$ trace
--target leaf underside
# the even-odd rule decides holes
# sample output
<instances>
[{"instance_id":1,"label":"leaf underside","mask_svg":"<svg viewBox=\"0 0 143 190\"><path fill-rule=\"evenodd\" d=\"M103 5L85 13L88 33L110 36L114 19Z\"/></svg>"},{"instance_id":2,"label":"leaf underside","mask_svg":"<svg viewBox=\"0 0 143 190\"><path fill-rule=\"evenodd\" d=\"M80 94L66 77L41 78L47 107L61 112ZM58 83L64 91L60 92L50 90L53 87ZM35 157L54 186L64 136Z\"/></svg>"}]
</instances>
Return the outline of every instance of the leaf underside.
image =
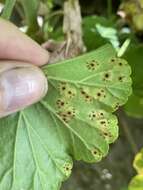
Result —
<instances>
[{"instance_id":1,"label":"leaf underside","mask_svg":"<svg viewBox=\"0 0 143 190\"><path fill-rule=\"evenodd\" d=\"M107 155L110 143L114 142L118 135L117 117L112 114L120 106L124 104L131 92L130 68L125 60L116 57L116 54L112 46L106 45L100 49L73 59L67 60L60 63L49 65L42 68L48 79L49 85L49 90L47 96L40 102L23 110L18 113L0 120L1 133L0 136L0 189L11 190L56 190L60 188L61 183L70 175L72 167L72 158L89 162L97 162Z\"/></svg>"}]
</instances>

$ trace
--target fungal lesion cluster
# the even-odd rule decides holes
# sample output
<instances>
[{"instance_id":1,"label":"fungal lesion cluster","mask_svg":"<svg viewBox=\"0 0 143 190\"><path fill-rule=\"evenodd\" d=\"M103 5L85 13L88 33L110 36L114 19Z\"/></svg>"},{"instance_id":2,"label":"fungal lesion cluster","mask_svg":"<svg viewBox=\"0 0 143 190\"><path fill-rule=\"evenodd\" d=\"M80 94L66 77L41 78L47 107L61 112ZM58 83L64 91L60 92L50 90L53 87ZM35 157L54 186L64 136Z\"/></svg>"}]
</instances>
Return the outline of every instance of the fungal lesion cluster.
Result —
<instances>
[{"instance_id":1,"label":"fungal lesion cluster","mask_svg":"<svg viewBox=\"0 0 143 190\"><path fill-rule=\"evenodd\" d=\"M97 117L96 112L95 111L91 111L88 116L91 121L95 120Z\"/></svg>"},{"instance_id":2,"label":"fungal lesion cluster","mask_svg":"<svg viewBox=\"0 0 143 190\"><path fill-rule=\"evenodd\" d=\"M96 119L98 119L96 120L100 119L104 118L104 114L103 111L98 111L92 110L88 115L89 119L92 121Z\"/></svg>"},{"instance_id":3,"label":"fungal lesion cluster","mask_svg":"<svg viewBox=\"0 0 143 190\"><path fill-rule=\"evenodd\" d=\"M63 166L63 170L66 176L70 176L69 175L71 172L72 168L72 164L68 163L65 163Z\"/></svg>"},{"instance_id":4,"label":"fungal lesion cluster","mask_svg":"<svg viewBox=\"0 0 143 190\"><path fill-rule=\"evenodd\" d=\"M113 63L115 68L116 66L120 72L121 73L121 71L122 71L127 68L123 67L127 64L126 60L124 60L120 58L115 57L115 58L110 59L109 62L109 63ZM117 80L120 82L124 82L124 79L127 77L123 75L122 74L118 75L117 73Z\"/></svg>"},{"instance_id":5,"label":"fungal lesion cluster","mask_svg":"<svg viewBox=\"0 0 143 190\"><path fill-rule=\"evenodd\" d=\"M76 113L76 112L75 108L68 108L68 109L61 111L58 112L58 114L62 120L66 123L69 123L74 117L75 119Z\"/></svg>"},{"instance_id":6,"label":"fungal lesion cluster","mask_svg":"<svg viewBox=\"0 0 143 190\"><path fill-rule=\"evenodd\" d=\"M110 72L105 72L103 76L103 81L112 81L112 77L113 79L112 74L111 72Z\"/></svg>"},{"instance_id":7,"label":"fungal lesion cluster","mask_svg":"<svg viewBox=\"0 0 143 190\"><path fill-rule=\"evenodd\" d=\"M106 98L106 91L103 89L97 89L95 93L95 97L94 95L95 99L100 100Z\"/></svg>"},{"instance_id":8,"label":"fungal lesion cluster","mask_svg":"<svg viewBox=\"0 0 143 190\"><path fill-rule=\"evenodd\" d=\"M100 110L96 112L96 115L97 119L101 119L105 117L105 115L104 111Z\"/></svg>"},{"instance_id":9,"label":"fungal lesion cluster","mask_svg":"<svg viewBox=\"0 0 143 190\"><path fill-rule=\"evenodd\" d=\"M111 132L103 130L101 131L103 132L101 132L107 142L110 142L110 138L111 140L113 138L111 134Z\"/></svg>"},{"instance_id":10,"label":"fungal lesion cluster","mask_svg":"<svg viewBox=\"0 0 143 190\"><path fill-rule=\"evenodd\" d=\"M118 76L118 80L119 82L123 82L125 77L126 76Z\"/></svg>"},{"instance_id":11,"label":"fungal lesion cluster","mask_svg":"<svg viewBox=\"0 0 143 190\"><path fill-rule=\"evenodd\" d=\"M56 106L56 110L57 110L56 112L57 114L61 119L62 120L66 123L68 123L74 118L76 114L76 110L73 106L73 98L76 96L77 90L73 85L66 82L62 82L59 84L59 88L60 94L58 100L57 98L55 102Z\"/></svg>"},{"instance_id":12,"label":"fungal lesion cluster","mask_svg":"<svg viewBox=\"0 0 143 190\"><path fill-rule=\"evenodd\" d=\"M92 88L88 87L87 89L85 88L80 88L80 93L85 102L89 103L90 104L94 102L94 100L102 101L106 98L107 94L107 91L103 88Z\"/></svg>"},{"instance_id":13,"label":"fungal lesion cluster","mask_svg":"<svg viewBox=\"0 0 143 190\"><path fill-rule=\"evenodd\" d=\"M119 82L117 81L121 82L125 82L124 81L126 77L126 76L123 75L119 73L120 74L113 74L115 75L111 74L113 73L108 72L104 73L103 78L103 80L102 78L103 82L113 82L114 83L115 81Z\"/></svg>"},{"instance_id":14,"label":"fungal lesion cluster","mask_svg":"<svg viewBox=\"0 0 143 190\"><path fill-rule=\"evenodd\" d=\"M127 62L126 61L122 59L117 57L114 57L110 59L109 62L110 63L112 63L121 67L127 64Z\"/></svg>"},{"instance_id":15,"label":"fungal lesion cluster","mask_svg":"<svg viewBox=\"0 0 143 190\"><path fill-rule=\"evenodd\" d=\"M88 118L90 121L96 121L96 124L98 124L98 126L100 129L104 128L102 129L107 129L109 124L108 119L106 119L105 113L102 111L96 111L92 110L90 113L89 111Z\"/></svg>"},{"instance_id":16,"label":"fungal lesion cluster","mask_svg":"<svg viewBox=\"0 0 143 190\"><path fill-rule=\"evenodd\" d=\"M88 94L82 87L80 90L80 93L84 99L87 103L91 103L93 100L93 98L90 94L89 96L89 92Z\"/></svg>"},{"instance_id":17,"label":"fungal lesion cluster","mask_svg":"<svg viewBox=\"0 0 143 190\"><path fill-rule=\"evenodd\" d=\"M113 136L111 132L112 130L110 127L110 121L107 119L105 118L98 121L98 122L100 126L100 130L101 134L105 139L107 142L113 141L112 140Z\"/></svg>"},{"instance_id":18,"label":"fungal lesion cluster","mask_svg":"<svg viewBox=\"0 0 143 190\"><path fill-rule=\"evenodd\" d=\"M118 103L117 101L113 106L114 111L115 110L119 109L120 105L119 101Z\"/></svg>"},{"instance_id":19,"label":"fungal lesion cluster","mask_svg":"<svg viewBox=\"0 0 143 190\"><path fill-rule=\"evenodd\" d=\"M102 135L108 143L112 142L113 136L110 131L106 129L107 130L102 129L101 132Z\"/></svg>"},{"instance_id":20,"label":"fungal lesion cluster","mask_svg":"<svg viewBox=\"0 0 143 190\"><path fill-rule=\"evenodd\" d=\"M57 108L59 109L63 109L67 104L68 106L68 102L67 102L63 99L58 99L56 102Z\"/></svg>"},{"instance_id":21,"label":"fungal lesion cluster","mask_svg":"<svg viewBox=\"0 0 143 190\"><path fill-rule=\"evenodd\" d=\"M105 119L101 119L100 118L99 123L101 126L101 128L105 128L105 130L108 126L108 122L107 119L103 118Z\"/></svg>"},{"instance_id":22,"label":"fungal lesion cluster","mask_svg":"<svg viewBox=\"0 0 143 190\"><path fill-rule=\"evenodd\" d=\"M73 98L76 96L76 88L69 84L65 82L61 82L59 85L60 94L66 98L72 99Z\"/></svg>"},{"instance_id":23,"label":"fungal lesion cluster","mask_svg":"<svg viewBox=\"0 0 143 190\"><path fill-rule=\"evenodd\" d=\"M94 121L95 120L100 127L101 125L100 129L102 128L106 128L104 129L108 128L108 121L105 117L103 112L102 111L98 112L99 111L94 111L92 110L88 115L89 120Z\"/></svg>"},{"instance_id":24,"label":"fungal lesion cluster","mask_svg":"<svg viewBox=\"0 0 143 190\"><path fill-rule=\"evenodd\" d=\"M86 62L86 66L89 71L95 71L98 67L100 65L99 62L93 59L93 60L88 61Z\"/></svg>"},{"instance_id":25,"label":"fungal lesion cluster","mask_svg":"<svg viewBox=\"0 0 143 190\"><path fill-rule=\"evenodd\" d=\"M110 142L111 139L112 141L112 137L113 137L110 131L111 130L109 126L110 126L110 122L107 118L106 120L107 115L104 115L106 114L102 111L96 111L92 110L88 115L88 119L93 122L97 122L95 124L97 128L97 125L100 130L101 136L103 136L106 141Z\"/></svg>"},{"instance_id":26,"label":"fungal lesion cluster","mask_svg":"<svg viewBox=\"0 0 143 190\"><path fill-rule=\"evenodd\" d=\"M91 151L92 155L96 158L100 160L100 158L101 160L103 156L101 151L97 148L93 148Z\"/></svg>"}]
</instances>

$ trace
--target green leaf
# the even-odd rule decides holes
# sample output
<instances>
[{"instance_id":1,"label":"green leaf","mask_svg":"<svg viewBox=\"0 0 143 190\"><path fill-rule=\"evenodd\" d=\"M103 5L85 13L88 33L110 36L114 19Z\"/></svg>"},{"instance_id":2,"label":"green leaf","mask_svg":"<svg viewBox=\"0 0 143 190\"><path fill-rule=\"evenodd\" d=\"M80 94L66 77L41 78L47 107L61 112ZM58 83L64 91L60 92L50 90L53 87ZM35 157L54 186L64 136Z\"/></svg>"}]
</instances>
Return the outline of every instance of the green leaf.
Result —
<instances>
[{"instance_id":1,"label":"green leaf","mask_svg":"<svg viewBox=\"0 0 143 190\"><path fill-rule=\"evenodd\" d=\"M16 0L6 0L5 3L4 9L2 13L2 17L5 19L10 19L14 6L16 2Z\"/></svg>"},{"instance_id":2,"label":"green leaf","mask_svg":"<svg viewBox=\"0 0 143 190\"><path fill-rule=\"evenodd\" d=\"M61 130L54 119L52 114L40 104L37 104L15 115L0 120L0 128L1 132L0 137L0 189L11 190L18 190L22 189L27 190L48 190L46 189L52 190L59 189L60 183L69 176L72 166L72 162L70 156L66 152L66 147L62 138L59 131Z\"/></svg>"},{"instance_id":3,"label":"green leaf","mask_svg":"<svg viewBox=\"0 0 143 190\"><path fill-rule=\"evenodd\" d=\"M132 74L133 86L133 90L135 95L143 97L143 85L142 68L143 52L143 45L137 45L139 46L134 46L130 48L129 49L126 53L124 57L129 63L132 69Z\"/></svg>"},{"instance_id":4,"label":"green leaf","mask_svg":"<svg viewBox=\"0 0 143 190\"><path fill-rule=\"evenodd\" d=\"M113 24L111 20L104 18L106 17L92 16L88 16L84 18L83 19L83 39L88 50L93 50L108 42L110 42L109 36L107 33L109 34L109 32L107 32L106 31L109 31L111 28L111 32L110 33L114 33L114 36L115 36L115 29L113 29ZM100 26L100 29L101 27L103 32L104 30L104 36L102 36L102 33L100 31L98 26ZM107 35L105 37L105 31ZM116 38L114 37L113 36L114 40ZM110 36L111 39L112 37L112 36Z\"/></svg>"},{"instance_id":5,"label":"green leaf","mask_svg":"<svg viewBox=\"0 0 143 190\"><path fill-rule=\"evenodd\" d=\"M30 35L35 33L39 27L38 28L37 17L37 13L39 6L39 0L21 0L20 2L22 5L24 9L26 20L28 27L28 34Z\"/></svg>"},{"instance_id":6,"label":"green leaf","mask_svg":"<svg viewBox=\"0 0 143 190\"><path fill-rule=\"evenodd\" d=\"M118 35L117 35L118 33L116 29L112 27L109 27L105 26L107 27L100 25L102 24L96 24L96 28L98 32L101 36L102 37L108 40L113 46L116 50L119 50L119 44L120 46Z\"/></svg>"},{"instance_id":7,"label":"green leaf","mask_svg":"<svg viewBox=\"0 0 143 190\"><path fill-rule=\"evenodd\" d=\"M127 114L128 115L132 117L138 118L142 118L143 116L143 96L142 98L133 94L129 97L129 98L127 102L124 106L124 109Z\"/></svg>"},{"instance_id":8,"label":"green leaf","mask_svg":"<svg viewBox=\"0 0 143 190\"><path fill-rule=\"evenodd\" d=\"M129 63L131 67L132 71L133 89L133 93L131 97L130 97L128 101L125 105L124 108L127 114L130 116L138 118L142 118L143 116L143 84L142 69L143 51L143 46L141 45L137 46L134 46L129 48L129 49L126 53L124 57Z\"/></svg>"},{"instance_id":9,"label":"green leaf","mask_svg":"<svg viewBox=\"0 0 143 190\"><path fill-rule=\"evenodd\" d=\"M126 102L131 90L130 68L125 60L116 57L114 49L109 44L95 51L76 58L64 61L60 63L49 65L42 68L48 78L49 84L49 90L47 95L41 102L26 109L17 114L8 117L0 120L1 131L0 136L0 189L11 190L17 190L21 189L28 190L56 190L60 188L61 182L67 178L70 174L72 166L71 156L78 160L83 160L87 162L95 162L99 161L106 156L109 149L109 144L115 141L118 135L117 117L111 113Z\"/></svg>"},{"instance_id":10,"label":"green leaf","mask_svg":"<svg viewBox=\"0 0 143 190\"><path fill-rule=\"evenodd\" d=\"M43 100L43 104L54 114L55 118L59 118L63 123L69 129L70 133L68 139L71 139L70 150L72 150L71 154L74 155L75 159L79 160L81 159L88 162L93 162L98 161L108 153L108 144L113 142L118 136L117 120L115 116L110 113L114 111L121 105L125 103L131 92L131 80L129 76L131 72L129 67L126 61L116 57L116 54L113 48L109 45L102 48L96 51L71 60L63 61L62 63L45 66L44 71L48 78L49 84L49 95ZM70 136L72 131L72 136Z\"/></svg>"}]
</instances>

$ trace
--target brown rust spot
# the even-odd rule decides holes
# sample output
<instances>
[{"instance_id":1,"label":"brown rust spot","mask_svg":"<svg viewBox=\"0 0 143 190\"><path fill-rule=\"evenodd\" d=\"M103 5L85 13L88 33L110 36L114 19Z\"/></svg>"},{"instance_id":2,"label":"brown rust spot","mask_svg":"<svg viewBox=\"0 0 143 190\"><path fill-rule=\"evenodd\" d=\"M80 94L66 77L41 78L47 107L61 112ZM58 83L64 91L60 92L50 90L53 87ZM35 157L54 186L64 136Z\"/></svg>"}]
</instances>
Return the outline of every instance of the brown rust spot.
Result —
<instances>
[{"instance_id":1,"label":"brown rust spot","mask_svg":"<svg viewBox=\"0 0 143 190\"><path fill-rule=\"evenodd\" d=\"M98 61L94 60L90 60L92 61L88 61L86 65L87 67L90 71L94 71L97 67L99 65Z\"/></svg>"}]
</instances>

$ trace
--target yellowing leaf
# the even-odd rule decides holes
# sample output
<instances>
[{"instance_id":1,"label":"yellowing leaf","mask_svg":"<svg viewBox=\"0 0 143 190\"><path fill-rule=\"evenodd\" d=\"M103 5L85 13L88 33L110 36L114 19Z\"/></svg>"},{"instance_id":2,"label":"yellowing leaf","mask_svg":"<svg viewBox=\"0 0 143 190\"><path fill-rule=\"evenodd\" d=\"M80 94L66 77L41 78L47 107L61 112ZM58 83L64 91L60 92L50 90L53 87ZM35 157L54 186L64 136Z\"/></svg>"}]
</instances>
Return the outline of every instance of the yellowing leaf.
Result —
<instances>
[{"instance_id":1,"label":"yellowing leaf","mask_svg":"<svg viewBox=\"0 0 143 190\"><path fill-rule=\"evenodd\" d=\"M129 190L143 190L143 175L140 174L140 175L135 176L132 180L129 187Z\"/></svg>"},{"instance_id":2,"label":"yellowing leaf","mask_svg":"<svg viewBox=\"0 0 143 190\"><path fill-rule=\"evenodd\" d=\"M135 176L131 181L129 185L129 190L143 190L143 149L136 155L133 165L134 167L138 173L139 174Z\"/></svg>"},{"instance_id":3,"label":"yellowing leaf","mask_svg":"<svg viewBox=\"0 0 143 190\"><path fill-rule=\"evenodd\" d=\"M133 164L135 169L136 169L139 174L143 174L143 148L136 156Z\"/></svg>"}]
</instances>

